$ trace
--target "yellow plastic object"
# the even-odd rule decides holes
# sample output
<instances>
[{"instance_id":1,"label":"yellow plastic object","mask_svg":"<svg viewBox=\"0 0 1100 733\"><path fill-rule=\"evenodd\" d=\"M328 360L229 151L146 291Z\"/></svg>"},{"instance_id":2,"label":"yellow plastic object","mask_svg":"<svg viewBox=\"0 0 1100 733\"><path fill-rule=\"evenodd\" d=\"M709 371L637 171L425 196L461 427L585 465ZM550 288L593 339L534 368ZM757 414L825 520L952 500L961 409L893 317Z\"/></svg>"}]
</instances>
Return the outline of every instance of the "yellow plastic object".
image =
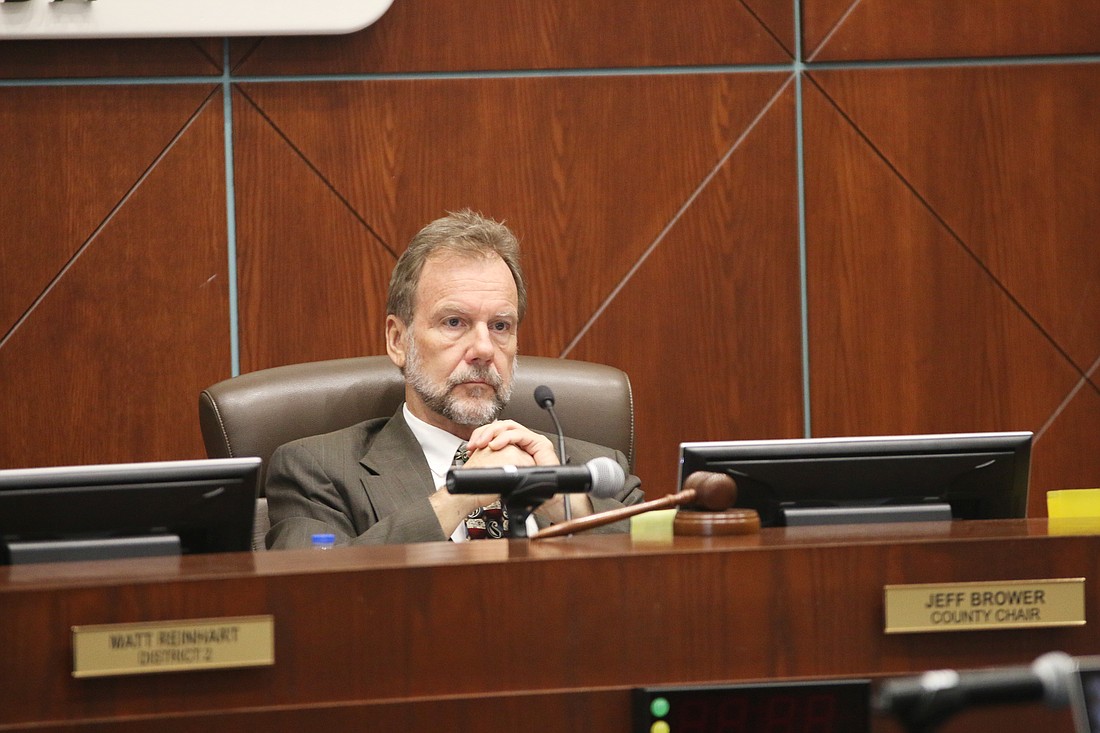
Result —
<instances>
[{"instance_id":1,"label":"yellow plastic object","mask_svg":"<svg viewBox=\"0 0 1100 733\"><path fill-rule=\"evenodd\" d=\"M1047 499L1048 515L1053 518L1086 517L1100 517L1100 487L1091 489L1080 489L1048 491L1046 495Z\"/></svg>"},{"instance_id":2,"label":"yellow plastic object","mask_svg":"<svg viewBox=\"0 0 1100 733\"><path fill-rule=\"evenodd\" d=\"M1046 495L1049 520L1048 529L1051 534L1100 534L1100 489L1075 489L1048 491Z\"/></svg>"},{"instance_id":3,"label":"yellow plastic object","mask_svg":"<svg viewBox=\"0 0 1100 733\"><path fill-rule=\"evenodd\" d=\"M673 538L673 522L677 511L676 507L669 509L657 510L641 513L630 517L630 530L632 542L671 542Z\"/></svg>"}]
</instances>

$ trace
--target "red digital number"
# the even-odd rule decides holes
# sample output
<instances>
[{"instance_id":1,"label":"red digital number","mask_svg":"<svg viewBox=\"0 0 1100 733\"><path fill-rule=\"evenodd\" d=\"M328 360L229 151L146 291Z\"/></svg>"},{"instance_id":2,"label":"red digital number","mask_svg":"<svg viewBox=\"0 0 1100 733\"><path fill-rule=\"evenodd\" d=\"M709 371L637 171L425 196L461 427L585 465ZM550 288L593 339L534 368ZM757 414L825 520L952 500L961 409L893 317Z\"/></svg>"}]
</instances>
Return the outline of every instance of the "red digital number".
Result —
<instances>
[{"instance_id":1,"label":"red digital number","mask_svg":"<svg viewBox=\"0 0 1100 733\"><path fill-rule=\"evenodd\" d=\"M709 733L709 714L710 706L706 700L694 699L685 699L674 703L675 723L672 729L678 733Z\"/></svg>"},{"instance_id":2,"label":"red digital number","mask_svg":"<svg viewBox=\"0 0 1100 733\"><path fill-rule=\"evenodd\" d=\"M798 733L794 728L798 718L797 713L797 702L792 696L785 694L774 694L769 696L763 709L760 729L762 733Z\"/></svg>"},{"instance_id":3,"label":"red digital number","mask_svg":"<svg viewBox=\"0 0 1100 733\"><path fill-rule=\"evenodd\" d=\"M806 710L804 716L805 724L802 733L836 733L836 701L834 696L826 694L815 694L807 697L805 701Z\"/></svg>"},{"instance_id":4,"label":"red digital number","mask_svg":"<svg viewBox=\"0 0 1100 733\"><path fill-rule=\"evenodd\" d=\"M715 733L752 733L749 726L750 706L748 701L743 698L727 698L722 700L715 712L715 716L711 730Z\"/></svg>"}]
</instances>

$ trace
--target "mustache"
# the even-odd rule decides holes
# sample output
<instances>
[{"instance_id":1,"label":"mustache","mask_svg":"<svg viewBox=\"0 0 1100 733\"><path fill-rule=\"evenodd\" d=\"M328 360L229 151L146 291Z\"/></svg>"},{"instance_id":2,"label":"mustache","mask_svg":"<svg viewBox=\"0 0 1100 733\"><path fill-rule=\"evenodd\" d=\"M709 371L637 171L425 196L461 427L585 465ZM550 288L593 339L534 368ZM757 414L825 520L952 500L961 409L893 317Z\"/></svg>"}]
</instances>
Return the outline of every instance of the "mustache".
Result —
<instances>
[{"instance_id":1,"label":"mustache","mask_svg":"<svg viewBox=\"0 0 1100 733\"><path fill-rule=\"evenodd\" d=\"M465 382L474 381L481 381L498 390L503 386L503 379L499 373L493 367L489 366L478 367L474 366L467 366L461 370L451 375L447 383L448 389L451 389Z\"/></svg>"}]
</instances>

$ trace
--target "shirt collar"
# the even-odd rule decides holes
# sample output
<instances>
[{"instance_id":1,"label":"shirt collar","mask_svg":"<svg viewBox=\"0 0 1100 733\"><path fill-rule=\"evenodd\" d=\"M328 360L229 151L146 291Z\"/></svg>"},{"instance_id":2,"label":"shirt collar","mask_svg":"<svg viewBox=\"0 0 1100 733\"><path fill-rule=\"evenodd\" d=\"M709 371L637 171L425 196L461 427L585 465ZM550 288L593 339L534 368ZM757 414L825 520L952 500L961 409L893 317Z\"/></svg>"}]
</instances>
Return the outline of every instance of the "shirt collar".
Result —
<instances>
[{"instance_id":1,"label":"shirt collar","mask_svg":"<svg viewBox=\"0 0 1100 733\"><path fill-rule=\"evenodd\" d=\"M464 441L460 438L442 429L427 423L413 415L405 402L402 408L405 420L422 449L426 460L433 473L440 477L444 476L453 463L455 454L458 448Z\"/></svg>"}]
</instances>

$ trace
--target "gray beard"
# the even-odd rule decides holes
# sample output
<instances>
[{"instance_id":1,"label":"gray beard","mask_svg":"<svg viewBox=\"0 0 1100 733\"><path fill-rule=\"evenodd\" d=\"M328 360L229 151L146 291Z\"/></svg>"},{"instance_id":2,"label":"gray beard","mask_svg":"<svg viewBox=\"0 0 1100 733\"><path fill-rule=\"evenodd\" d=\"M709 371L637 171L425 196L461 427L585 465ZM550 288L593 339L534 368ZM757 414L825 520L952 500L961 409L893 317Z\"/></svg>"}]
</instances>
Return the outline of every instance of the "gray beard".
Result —
<instances>
[{"instance_id":1,"label":"gray beard","mask_svg":"<svg viewBox=\"0 0 1100 733\"><path fill-rule=\"evenodd\" d=\"M517 361L513 358L511 378L506 383L500 374L491 367L466 366L450 376L444 384L435 383L424 371L422 361L410 331L407 343L407 360L404 372L406 380L427 407L432 411L459 425L477 427L494 421L511 398L517 365ZM491 399L460 399L454 395L453 390L458 385L471 380L484 381L495 390Z\"/></svg>"}]
</instances>

